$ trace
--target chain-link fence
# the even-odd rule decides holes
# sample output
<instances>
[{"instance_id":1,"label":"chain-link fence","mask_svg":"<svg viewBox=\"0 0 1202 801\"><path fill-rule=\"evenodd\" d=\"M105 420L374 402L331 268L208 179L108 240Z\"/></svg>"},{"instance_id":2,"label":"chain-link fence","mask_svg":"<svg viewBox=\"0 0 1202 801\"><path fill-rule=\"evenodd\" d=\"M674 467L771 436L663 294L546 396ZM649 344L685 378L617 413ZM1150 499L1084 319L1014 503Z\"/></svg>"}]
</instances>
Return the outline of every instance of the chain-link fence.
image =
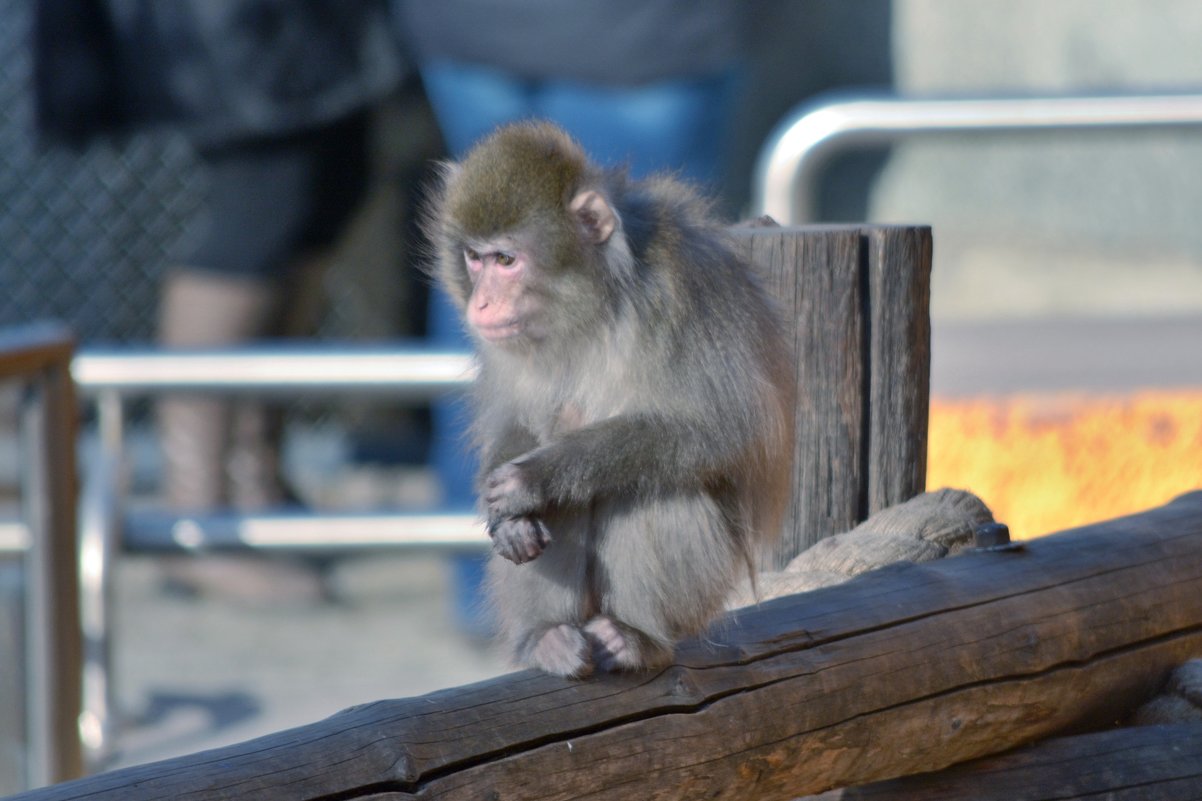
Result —
<instances>
[{"instance_id":1,"label":"chain-link fence","mask_svg":"<svg viewBox=\"0 0 1202 801\"><path fill-rule=\"evenodd\" d=\"M182 251L204 211L205 172L182 137L164 133L142 134L111 142L94 142L84 151L40 144L35 136L32 37L35 0L0 0L0 287L0 327L42 318L55 318L71 325L83 343L148 341L154 334L159 279L176 252ZM385 125L377 125L374 159L375 189L331 265L326 281L328 307L319 331L325 336L355 338L416 332L408 290L415 284L400 253L409 172L423 159L437 153L436 133L424 107L412 108L411 98L391 103L381 114L390 114Z\"/></svg>"},{"instance_id":2,"label":"chain-link fence","mask_svg":"<svg viewBox=\"0 0 1202 801\"><path fill-rule=\"evenodd\" d=\"M198 213L203 178L185 142L169 135L139 136L118 144L98 144L83 152L38 146L34 130L32 26L34 0L0 0L0 287L0 325L11 325L39 318L57 318L70 324L83 341L125 341L147 339L152 335L158 274Z\"/></svg>"},{"instance_id":3,"label":"chain-link fence","mask_svg":"<svg viewBox=\"0 0 1202 801\"><path fill-rule=\"evenodd\" d=\"M35 126L33 27L37 0L0 0L0 329L46 318L62 321L72 328L83 345L151 342L156 335L161 277L202 229L207 174L183 137L166 133L141 134L112 141L97 141L80 150L37 142ZM377 110L372 156L373 187L330 264L324 282L326 305L316 335L332 339L368 339L421 333L424 293L404 251L414 192L427 159L440 153L436 129L422 98L403 93ZM0 795L22 789L25 742L23 697L18 664L24 645L22 589L25 578L19 562L0 555ZM405 411L377 400L370 404L292 403L288 420L308 432L332 422L334 428L394 430ZM155 441L147 404L138 402L129 411L129 492L154 491L160 472L158 459L148 451ZM15 394L0 388L0 516L9 516L14 502L18 445L12 426ZM342 486L365 480L352 474L317 499L341 502ZM306 476L288 476L303 489L324 484ZM373 483L359 494L378 492ZM381 492L396 492L381 480ZM308 501L316 494L300 492Z\"/></svg>"},{"instance_id":4,"label":"chain-link fence","mask_svg":"<svg viewBox=\"0 0 1202 801\"><path fill-rule=\"evenodd\" d=\"M152 342L156 336L160 282L177 254L189 250L189 237L202 233L207 173L183 137L166 132L144 133L110 141L94 141L82 150L37 141L35 123L33 28L37 0L0 0L0 288L0 328L50 318L71 326L82 345ZM313 335L330 340L374 339L423 334L426 290L411 258L417 190L427 178L430 161L442 155L437 126L419 87L410 85L375 110L370 157L372 176L369 193L330 261L323 280L324 304ZM332 422L342 429L367 430L371 435L353 436L357 455L360 441L403 439L400 457L389 452L380 459L420 460L424 448L422 434L411 434L410 412L391 403L340 401L295 401L288 406L288 420L310 428ZM6 425L11 416L0 412L0 499L13 481L16 443ZM133 432L153 440L148 403L136 401L129 410ZM152 459L144 472L152 483L160 468ZM0 411L10 405L0 392Z\"/></svg>"}]
</instances>

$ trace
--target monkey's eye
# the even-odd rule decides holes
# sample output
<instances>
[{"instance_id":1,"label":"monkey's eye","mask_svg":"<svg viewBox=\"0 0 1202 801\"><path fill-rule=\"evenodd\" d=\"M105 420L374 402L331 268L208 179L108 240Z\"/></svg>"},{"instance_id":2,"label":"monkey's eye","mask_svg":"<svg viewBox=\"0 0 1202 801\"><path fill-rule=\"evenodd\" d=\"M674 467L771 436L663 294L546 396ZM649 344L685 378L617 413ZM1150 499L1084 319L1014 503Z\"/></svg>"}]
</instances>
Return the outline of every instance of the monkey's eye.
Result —
<instances>
[{"instance_id":1,"label":"monkey's eye","mask_svg":"<svg viewBox=\"0 0 1202 801\"><path fill-rule=\"evenodd\" d=\"M512 266L516 260L515 255L503 252L499 252L495 255L496 263L501 266L504 267Z\"/></svg>"},{"instance_id":2,"label":"monkey's eye","mask_svg":"<svg viewBox=\"0 0 1202 801\"><path fill-rule=\"evenodd\" d=\"M464 250L464 254L467 261L471 262L475 262L480 261L480 254L471 248L467 248Z\"/></svg>"}]
</instances>

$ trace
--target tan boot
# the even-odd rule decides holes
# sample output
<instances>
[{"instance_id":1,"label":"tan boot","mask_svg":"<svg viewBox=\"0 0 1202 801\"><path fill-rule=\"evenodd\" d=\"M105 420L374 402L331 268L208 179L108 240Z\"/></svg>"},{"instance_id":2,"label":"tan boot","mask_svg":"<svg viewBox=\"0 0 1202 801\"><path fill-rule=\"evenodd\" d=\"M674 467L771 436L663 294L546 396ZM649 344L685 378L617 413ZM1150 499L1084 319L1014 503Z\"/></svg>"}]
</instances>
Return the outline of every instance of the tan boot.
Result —
<instances>
[{"instance_id":1,"label":"tan boot","mask_svg":"<svg viewBox=\"0 0 1202 801\"><path fill-rule=\"evenodd\" d=\"M258 510L296 500L289 496L281 482L280 447L283 431L283 413L281 408L253 401L241 400L231 405L230 440L226 458L227 476L227 502L234 508L244 511ZM279 307L271 333L283 337L299 337L312 336L324 305L324 280L328 259L316 256L300 258L289 271L287 280L279 287Z\"/></svg>"},{"instance_id":2,"label":"tan boot","mask_svg":"<svg viewBox=\"0 0 1202 801\"><path fill-rule=\"evenodd\" d=\"M180 396L161 399L157 409L165 467L164 494L167 504L178 510L202 510L231 505L246 511L278 503L281 497L278 469L278 411L252 401ZM280 332L279 309L283 292L273 284L196 270L180 270L170 274L163 289L159 340L167 347L221 347ZM258 604L316 603L327 598L321 571L308 563L289 559L266 558L261 554L212 555L174 558L163 561L165 585L178 591Z\"/></svg>"},{"instance_id":3,"label":"tan boot","mask_svg":"<svg viewBox=\"0 0 1202 801\"><path fill-rule=\"evenodd\" d=\"M160 308L159 340L166 347L221 347L263 335L275 320L277 291L268 283L198 270L182 269L169 273L163 289ZM229 400L199 396L168 396L160 401L157 408L160 440L164 458L164 496L169 506L176 509L210 509L227 505L225 458L231 441Z\"/></svg>"},{"instance_id":4,"label":"tan boot","mask_svg":"<svg viewBox=\"0 0 1202 801\"><path fill-rule=\"evenodd\" d=\"M227 473L227 501L230 506L241 511L255 511L281 505L286 499L280 476L280 444L282 439L283 419L282 409L251 401L236 401L230 409L230 440L225 462Z\"/></svg>"}]
</instances>

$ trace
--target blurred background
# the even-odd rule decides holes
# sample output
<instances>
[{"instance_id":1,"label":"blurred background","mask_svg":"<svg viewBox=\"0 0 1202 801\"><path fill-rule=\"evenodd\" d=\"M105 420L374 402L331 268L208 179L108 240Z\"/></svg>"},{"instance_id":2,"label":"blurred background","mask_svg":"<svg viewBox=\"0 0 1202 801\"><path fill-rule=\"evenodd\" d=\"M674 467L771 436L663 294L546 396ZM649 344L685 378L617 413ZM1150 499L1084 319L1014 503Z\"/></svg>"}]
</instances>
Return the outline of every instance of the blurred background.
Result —
<instances>
[{"instance_id":1,"label":"blurred background","mask_svg":"<svg viewBox=\"0 0 1202 801\"><path fill-rule=\"evenodd\" d=\"M924 223L934 227L932 389L928 487L956 486L976 492L1019 537L1029 537L1158 505L1202 481L1202 129L1147 132L1069 132L927 137L839 157L822 173L817 220ZM456 616L454 565L429 554L345 558L258 578L251 590L182 582L160 556L124 555L116 565L112 672L121 725L104 767L143 762L310 722L357 702L417 694L498 674L505 667ZM715 188L732 219L753 211L752 176L760 149L791 112L826 92L968 97L1202 92L1202 5L1187 0L758 0L744 5L751 32ZM155 127L70 148L35 137L34 0L0 0L0 327L53 318L71 325L83 347L156 341L161 287L177 253L204 233L205 195L214 178L187 135ZM417 271L414 214L431 161L453 152L414 67L369 106L366 189L321 278L311 336L332 342L426 336L428 289ZM281 470L296 501L317 510L435 505L444 491L429 464L429 412L419 406L359 399L335 402L298 400L284 410ZM24 787L19 719L21 683L6 661L20 640L19 571L0 560L0 793ZM131 408L127 436L130 504L157 502L163 468L152 409ZM15 432L0 432L0 487L13 496L19 467ZM310 571L319 573L318 591L305 588Z\"/></svg>"}]
</instances>

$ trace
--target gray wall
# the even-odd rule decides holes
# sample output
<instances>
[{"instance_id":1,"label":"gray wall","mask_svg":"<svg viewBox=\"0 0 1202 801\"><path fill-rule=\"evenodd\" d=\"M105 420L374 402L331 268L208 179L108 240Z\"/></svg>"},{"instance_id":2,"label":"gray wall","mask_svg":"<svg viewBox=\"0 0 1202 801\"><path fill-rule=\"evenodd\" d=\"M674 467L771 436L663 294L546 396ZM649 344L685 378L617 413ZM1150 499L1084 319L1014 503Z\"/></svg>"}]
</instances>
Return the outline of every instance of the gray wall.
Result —
<instances>
[{"instance_id":1,"label":"gray wall","mask_svg":"<svg viewBox=\"0 0 1202 801\"><path fill-rule=\"evenodd\" d=\"M878 220L931 222L936 230L932 309L937 319L1055 315L1164 315L1202 312L1202 131L1144 134L1053 134L922 140L898 147L877 183L870 214ZM1202 90L1202 4L1190 0L897 0L894 5L893 40L897 91L915 95L960 95L1065 94Z\"/></svg>"}]
</instances>

